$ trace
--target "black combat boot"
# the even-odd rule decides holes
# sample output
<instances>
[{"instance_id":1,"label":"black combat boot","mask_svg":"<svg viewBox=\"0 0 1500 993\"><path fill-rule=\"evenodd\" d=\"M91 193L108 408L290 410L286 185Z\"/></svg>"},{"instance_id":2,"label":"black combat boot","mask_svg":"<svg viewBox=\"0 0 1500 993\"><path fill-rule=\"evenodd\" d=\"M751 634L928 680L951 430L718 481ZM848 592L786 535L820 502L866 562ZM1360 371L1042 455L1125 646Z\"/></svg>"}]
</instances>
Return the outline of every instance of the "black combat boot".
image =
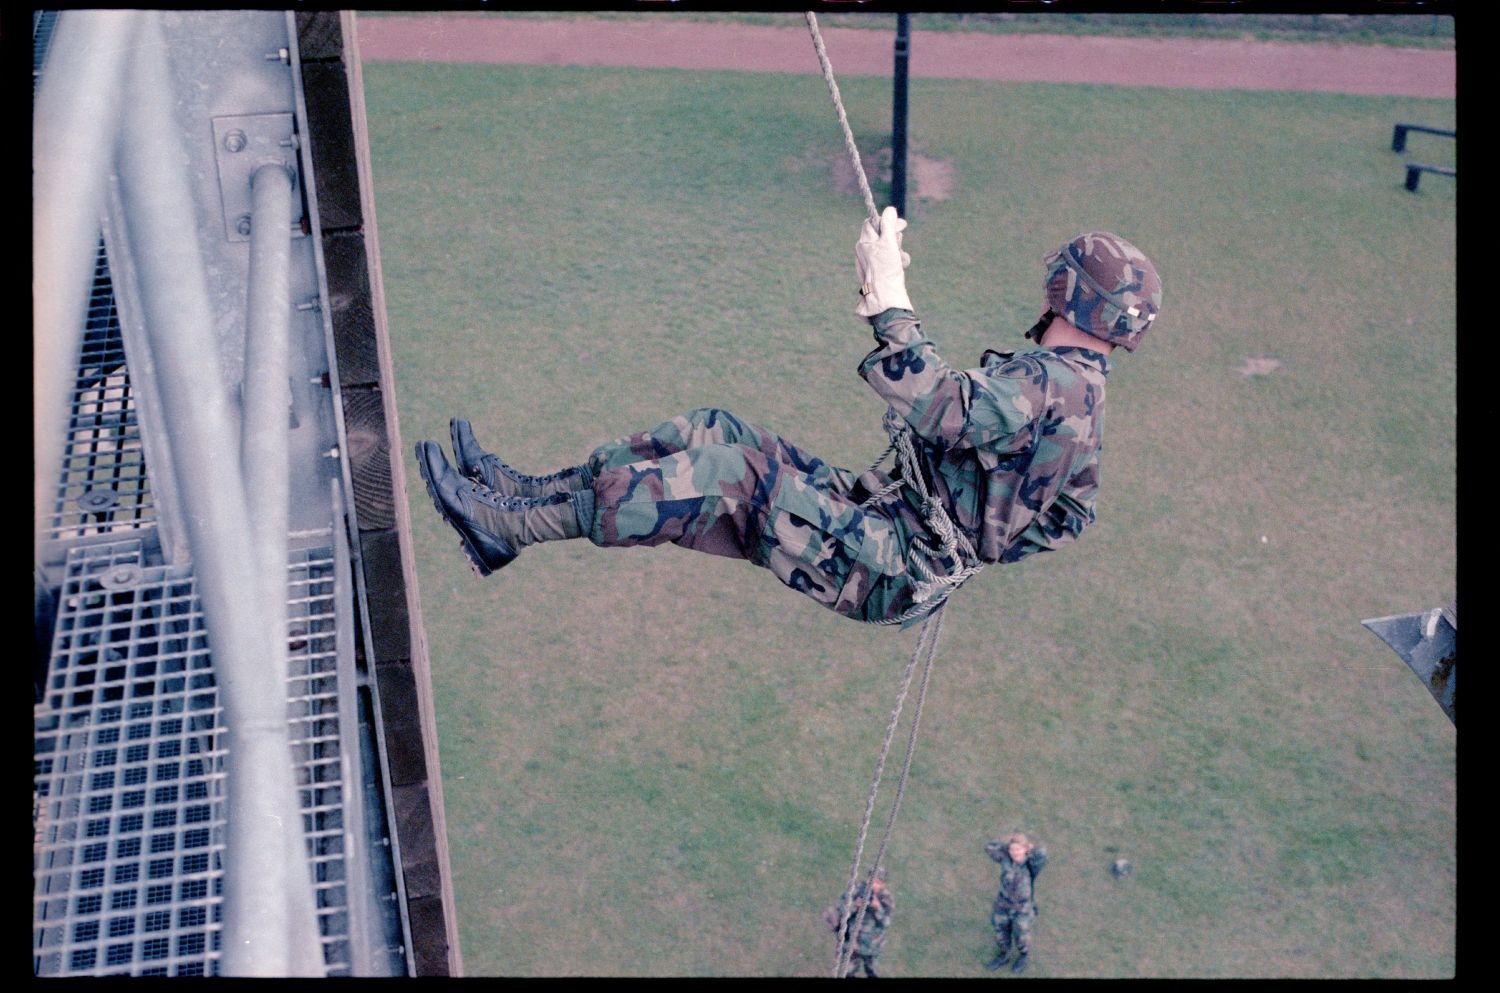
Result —
<instances>
[{"instance_id":1,"label":"black combat boot","mask_svg":"<svg viewBox=\"0 0 1500 993\"><path fill-rule=\"evenodd\" d=\"M477 480L500 495L537 498L589 488L593 480L587 466L574 466L546 476L529 475L520 472L480 446L474 435L469 421L454 417L449 423L456 463L461 474Z\"/></svg>"},{"instance_id":2,"label":"black combat boot","mask_svg":"<svg viewBox=\"0 0 1500 993\"><path fill-rule=\"evenodd\" d=\"M1012 973L1020 973L1025 970L1029 956L1029 952L1022 952L1011 966Z\"/></svg>"},{"instance_id":3,"label":"black combat boot","mask_svg":"<svg viewBox=\"0 0 1500 993\"><path fill-rule=\"evenodd\" d=\"M430 496L442 517L461 535L463 550L477 573L484 577L512 561L523 547L541 541L581 537L593 517L593 490L588 489L536 498L504 496L474 480L463 477L449 464L439 444L424 440L415 447L418 466Z\"/></svg>"},{"instance_id":4,"label":"black combat boot","mask_svg":"<svg viewBox=\"0 0 1500 993\"><path fill-rule=\"evenodd\" d=\"M985 967L987 971L994 971L1000 969L1009 961L1010 953L1007 951L998 953Z\"/></svg>"}]
</instances>

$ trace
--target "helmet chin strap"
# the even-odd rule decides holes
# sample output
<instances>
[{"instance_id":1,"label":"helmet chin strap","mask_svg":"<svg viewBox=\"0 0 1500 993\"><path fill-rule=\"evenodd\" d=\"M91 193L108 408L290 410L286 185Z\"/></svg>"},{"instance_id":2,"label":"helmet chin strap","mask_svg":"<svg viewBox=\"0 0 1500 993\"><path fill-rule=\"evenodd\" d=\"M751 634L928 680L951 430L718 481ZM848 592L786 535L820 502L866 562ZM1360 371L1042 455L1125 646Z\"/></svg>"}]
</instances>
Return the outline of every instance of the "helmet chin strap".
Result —
<instances>
[{"instance_id":1,"label":"helmet chin strap","mask_svg":"<svg viewBox=\"0 0 1500 993\"><path fill-rule=\"evenodd\" d=\"M1056 315L1049 307L1032 327L1026 331L1023 337L1034 341L1040 344L1043 335Z\"/></svg>"}]
</instances>

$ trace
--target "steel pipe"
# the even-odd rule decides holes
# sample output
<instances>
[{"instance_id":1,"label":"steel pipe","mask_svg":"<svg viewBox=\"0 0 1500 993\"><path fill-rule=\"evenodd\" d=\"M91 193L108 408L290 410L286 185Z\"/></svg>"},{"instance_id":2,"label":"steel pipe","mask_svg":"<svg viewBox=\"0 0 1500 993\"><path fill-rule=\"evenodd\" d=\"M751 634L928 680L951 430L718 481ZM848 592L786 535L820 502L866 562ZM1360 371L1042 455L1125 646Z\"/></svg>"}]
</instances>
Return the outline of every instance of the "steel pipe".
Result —
<instances>
[{"instance_id":1,"label":"steel pipe","mask_svg":"<svg viewBox=\"0 0 1500 993\"><path fill-rule=\"evenodd\" d=\"M291 179L280 163L261 166L252 176L252 209L249 254L241 458L257 572L257 599L264 624L277 631L286 629L287 536L290 494L288 443L290 394L289 377ZM278 665L286 667L284 649Z\"/></svg>"},{"instance_id":2,"label":"steel pipe","mask_svg":"<svg viewBox=\"0 0 1500 993\"><path fill-rule=\"evenodd\" d=\"M258 580L254 603L268 631L284 633L271 648L273 666L287 678L288 525L291 493L289 449L291 399L290 378L292 180L285 163L273 162L259 167L251 177L252 204L246 316L246 359L243 386L244 412L241 455L247 506ZM288 876L287 926L292 934L317 935L318 929L314 900L300 898L304 877ZM289 873L307 865L307 848L298 813L297 830L283 832ZM321 953L316 961L305 963L302 972L321 966Z\"/></svg>"},{"instance_id":3,"label":"steel pipe","mask_svg":"<svg viewBox=\"0 0 1500 993\"><path fill-rule=\"evenodd\" d=\"M96 261L106 191L119 117L124 70L135 25L134 13L122 10L68 10L59 14L34 107L33 146L33 308L34 509L44 518L57 499L79 356ZM34 522L35 559L40 565L46 530Z\"/></svg>"},{"instance_id":4,"label":"steel pipe","mask_svg":"<svg viewBox=\"0 0 1500 993\"><path fill-rule=\"evenodd\" d=\"M218 363L218 346L180 129L174 120L166 46L157 11L141 11L126 93L119 156L121 197L139 268L141 295L166 418L171 427L176 474L226 722L228 805L224 938L220 971L225 975L272 977L323 974L318 930L303 926L313 899L304 848L288 840L303 835L289 742L284 630L268 629L263 611L246 608L247 594L262 589L240 452L238 420Z\"/></svg>"}]
</instances>

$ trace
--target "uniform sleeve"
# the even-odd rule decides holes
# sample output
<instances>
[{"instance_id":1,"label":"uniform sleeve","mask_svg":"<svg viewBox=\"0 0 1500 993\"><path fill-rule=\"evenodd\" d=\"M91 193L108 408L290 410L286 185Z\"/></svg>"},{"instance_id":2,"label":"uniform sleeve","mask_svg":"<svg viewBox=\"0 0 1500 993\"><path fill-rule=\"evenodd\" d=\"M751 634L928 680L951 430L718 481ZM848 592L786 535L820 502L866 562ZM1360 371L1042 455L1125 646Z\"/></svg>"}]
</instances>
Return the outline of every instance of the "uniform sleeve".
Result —
<instances>
[{"instance_id":1,"label":"uniform sleeve","mask_svg":"<svg viewBox=\"0 0 1500 993\"><path fill-rule=\"evenodd\" d=\"M878 894L876 905L873 909L880 927L887 927L892 919L894 908L894 897L888 888Z\"/></svg>"},{"instance_id":2,"label":"uniform sleeve","mask_svg":"<svg viewBox=\"0 0 1500 993\"><path fill-rule=\"evenodd\" d=\"M858 371L875 392L903 417L917 435L939 449L982 447L1001 455L1025 450L1032 442L1035 417L1044 409L1046 372L1038 361L1023 355L996 369L959 371L950 366L923 334L919 322L912 311L891 308L871 320L877 347L864 358Z\"/></svg>"},{"instance_id":3,"label":"uniform sleeve","mask_svg":"<svg viewBox=\"0 0 1500 993\"><path fill-rule=\"evenodd\" d=\"M1028 862L1033 880L1045 868L1048 858L1045 846L1036 845L1028 857Z\"/></svg>"},{"instance_id":4,"label":"uniform sleeve","mask_svg":"<svg viewBox=\"0 0 1500 993\"><path fill-rule=\"evenodd\" d=\"M984 847L985 851L994 861L1003 863L1008 856L1006 842L998 840L993 840L986 843Z\"/></svg>"}]
</instances>

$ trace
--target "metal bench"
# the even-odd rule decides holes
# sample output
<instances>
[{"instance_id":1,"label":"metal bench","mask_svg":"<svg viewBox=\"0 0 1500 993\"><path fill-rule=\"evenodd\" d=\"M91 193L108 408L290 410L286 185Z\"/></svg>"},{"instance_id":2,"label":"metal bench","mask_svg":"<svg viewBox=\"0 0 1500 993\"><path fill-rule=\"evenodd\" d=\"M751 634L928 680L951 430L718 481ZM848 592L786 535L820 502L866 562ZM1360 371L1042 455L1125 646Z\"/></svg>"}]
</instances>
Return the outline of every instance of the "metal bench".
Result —
<instances>
[{"instance_id":1,"label":"metal bench","mask_svg":"<svg viewBox=\"0 0 1500 993\"><path fill-rule=\"evenodd\" d=\"M1398 153L1405 150L1408 132L1418 132L1456 139L1456 129L1447 129L1406 122L1398 122L1394 127L1391 150ZM1422 173L1427 172L1456 178L1456 168L1443 166L1406 162L1406 172L1405 187L1408 191L1417 191Z\"/></svg>"},{"instance_id":2,"label":"metal bench","mask_svg":"<svg viewBox=\"0 0 1500 993\"><path fill-rule=\"evenodd\" d=\"M1405 188L1409 191L1417 191L1421 174L1427 172L1456 178L1456 169L1449 167L1411 163L1406 163L1406 171Z\"/></svg>"},{"instance_id":3,"label":"metal bench","mask_svg":"<svg viewBox=\"0 0 1500 993\"><path fill-rule=\"evenodd\" d=\"M1409 123L1397 123L1394 127L1392 143L1392 151L1401 152L1405 150L1408 132L1414 131L1448 137L1456 139L1456 129L1444 129Z\"/></svg>"}]
</instances>

